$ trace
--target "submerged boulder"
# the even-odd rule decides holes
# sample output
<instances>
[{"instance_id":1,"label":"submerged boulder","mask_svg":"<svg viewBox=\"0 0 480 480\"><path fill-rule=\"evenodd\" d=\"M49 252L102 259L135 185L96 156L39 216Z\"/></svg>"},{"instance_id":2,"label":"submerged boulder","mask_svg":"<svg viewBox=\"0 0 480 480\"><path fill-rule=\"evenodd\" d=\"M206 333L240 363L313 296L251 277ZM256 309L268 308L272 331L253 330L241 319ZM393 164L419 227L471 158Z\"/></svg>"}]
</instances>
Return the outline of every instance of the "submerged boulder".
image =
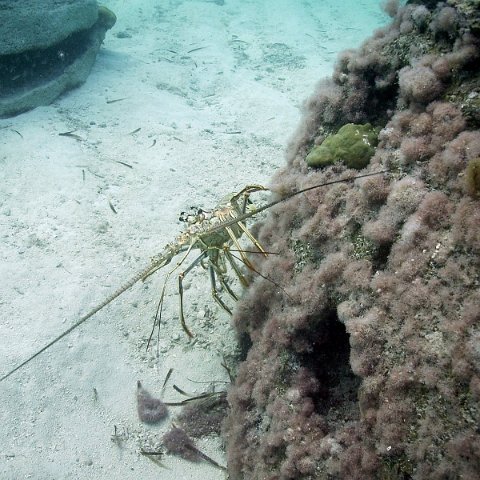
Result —
<instances>
[{"instance_id":1,"label":"submerged boulder","mask_svg":"<svg viewBox=\"0 0 480 480\"><path fill-rule=\"evenodd\" d=\"M476 28L480 12L469 14L473 1L426 2L399 7L390 25L378 31L357 49L341 55L331 79L322 82L306 104L303 121L289 148L286 165L271 182L286 201L271 209L254 232L266 251L276 254L255 258L256 277L237 304L232 321L246 349L235 380L228 393L229 412L223 427L230 480L389 480L478 479L480 470L480 132L477 114L461 99L478 97L480 37ZM341 162L355 137L364 138L359 127L349 127L354 136L338 136L351 122L381 127L374 153L363 173L375 175L342 184L337 180L354 177ZM330 158L335 164L313 171L307 167L313 142L326 132L337 132L315 148L319 159ZM289 199L285 196L311 185L324 186Z\"/></svg>"},{"instance_id":2,"label":"submerged boulder","mask_svg":"<svg viewBox=\"0 0 480 480\"><path fill-rule=\"evenodd\" d=\"M95 0L43 0L41 8L36 0L25 0L21 2L12 2L8 0L0 0L0 37L2 41L0 45L0 117L8 117L41 105L49 104L62 93L83 83L88 76L106 32L114 24L115 16L104 7L99 7Z\"/></svg>"}]
</instances>

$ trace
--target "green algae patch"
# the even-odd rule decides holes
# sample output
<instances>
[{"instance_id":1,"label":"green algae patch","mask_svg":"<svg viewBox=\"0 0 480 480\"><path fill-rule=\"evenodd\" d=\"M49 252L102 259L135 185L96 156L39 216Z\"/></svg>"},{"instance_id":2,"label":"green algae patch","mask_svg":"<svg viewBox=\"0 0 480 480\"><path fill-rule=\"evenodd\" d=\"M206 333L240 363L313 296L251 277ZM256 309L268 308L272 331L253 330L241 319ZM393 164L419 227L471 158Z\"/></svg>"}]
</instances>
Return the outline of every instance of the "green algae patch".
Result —
<instances>
[{"instance_id":1,"label":"green algae patch","mask_svg":"<svg viewBox=\"0 0 480 480\"><path fill-rule=\"evenodd\" d=\"M117 20L116 16L111 10L106 7L102 5L101 4L98 8L98 20L103 27L108 30L112 28L115 24Z\"/></svg>"},{"instance_id":2,"label":"green algae patch","mask_svg":"<svg viewBox=\"0 0 480 480\"><path fill-rule=\"evenodd\" d=\"M378 142L378 130L373 128L371 124L356 124L350 123L341 127L337 133L328 137L319 145L314 147L306 157L307 164L312 167L324 167L339 162L343 162L346 166L359 170L367 166L375 151L375 148Z\"/></svg>"},{"instance_id":3,"label":"green algae patch","mask_svg":"<svg viewBox=\"0 0 480 480\"><path fill-rule=\"evenodd\" d=\"M467 193L474 198L480 198L480 156L470 160L467 166L465 174L465 182Z\"/></svg>"}]
</instances>

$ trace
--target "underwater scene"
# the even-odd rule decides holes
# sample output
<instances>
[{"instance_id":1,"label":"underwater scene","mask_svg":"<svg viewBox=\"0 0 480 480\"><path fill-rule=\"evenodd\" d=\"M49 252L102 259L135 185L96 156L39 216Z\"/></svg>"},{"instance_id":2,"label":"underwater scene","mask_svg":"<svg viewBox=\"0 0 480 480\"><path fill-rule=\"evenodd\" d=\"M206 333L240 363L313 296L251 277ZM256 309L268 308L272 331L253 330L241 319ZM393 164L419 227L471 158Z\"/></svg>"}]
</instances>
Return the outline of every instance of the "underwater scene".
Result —
<instances>
[{"instance_id":1,"label":"underwater scene","mask_svg":"<svg viewBox=\"0 0 480 480\"><path fill-rule=\"evenodd\" d=\"M49 0L0 0L0 463L0 479L333 480L476 480L480 471L480 7L478 0L358 0Z\"/></svg>"}]
</instances>

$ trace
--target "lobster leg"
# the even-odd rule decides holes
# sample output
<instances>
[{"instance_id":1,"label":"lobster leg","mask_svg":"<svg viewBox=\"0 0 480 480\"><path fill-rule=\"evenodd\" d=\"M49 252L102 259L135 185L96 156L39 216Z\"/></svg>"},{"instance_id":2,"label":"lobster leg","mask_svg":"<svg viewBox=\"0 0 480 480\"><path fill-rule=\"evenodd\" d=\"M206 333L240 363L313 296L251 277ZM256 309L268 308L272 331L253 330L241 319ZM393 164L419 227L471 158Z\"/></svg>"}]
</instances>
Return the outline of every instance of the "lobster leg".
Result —
<instances>
[{"instance_id":1,"label":"lobster leg","mask_svg":"<svg viewBox=\"0 0 480 480\"><path fill-rule=\"evenodd\" d=\"M184 316L183 301L183 280L188 273L206 257L208 252L205 249L183 272L179 274L178 279L178 288L180 304L180 319L182 327L188 336L192 339L193 335L188 328L186 324Z\"/></svg>"}]
</instances>

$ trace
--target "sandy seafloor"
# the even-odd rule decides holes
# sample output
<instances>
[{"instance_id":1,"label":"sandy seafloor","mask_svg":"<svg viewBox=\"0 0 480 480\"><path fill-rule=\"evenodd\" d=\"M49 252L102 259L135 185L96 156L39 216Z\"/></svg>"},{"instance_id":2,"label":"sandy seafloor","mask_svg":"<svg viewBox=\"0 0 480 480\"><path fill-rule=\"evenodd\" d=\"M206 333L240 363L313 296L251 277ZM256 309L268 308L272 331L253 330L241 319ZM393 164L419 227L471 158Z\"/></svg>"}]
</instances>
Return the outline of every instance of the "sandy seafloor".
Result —
<instances>
[{"instance_id":1,"label":"sandy seafloor","mask_svg":"<svg viewBox=\"0 0 480 480\"><path fill-rule=\"evenodd\" d=\"M194 1L105 1L119 19L107 36L87 83L49 105L0 122L0 366L2 375L55 337L149 262L150 258L183 229L178 214L192 206L213 207L224 195L252 183L268 184L270 176L283 164L285 148L299 121L302 100L311 93L317 80L330 74L337 52L357 45L386 19L376 1L256 0ZM190 274L186 281L185 304L187 320L196 337L190 343L179 325L176 281L171 282L166 297L160 343L147 352L145 348L163 279L162 271L131 289L26 367L0 384L0 479L222 479L226 474L205 463L194 464L166 455L161 468L138 452L143 448L155 448L177 412L172 407L170 418L158 427L144 426L137 417L135 396L137 379L158 396L167 370L175 368L170 381L195 394L207 388L210 381L228 381L220 361L235 351L235 338L229 326L229 318L210 298L207 274L201 269ZM198 447L221 463L226 463L219 438L199 440ZM171 402L183 398L168 386L162 398ZM73 130L82 140L58 135ZM128 33L128 38L118 38L119 32Z\"/></svg>"}]
</instances>

